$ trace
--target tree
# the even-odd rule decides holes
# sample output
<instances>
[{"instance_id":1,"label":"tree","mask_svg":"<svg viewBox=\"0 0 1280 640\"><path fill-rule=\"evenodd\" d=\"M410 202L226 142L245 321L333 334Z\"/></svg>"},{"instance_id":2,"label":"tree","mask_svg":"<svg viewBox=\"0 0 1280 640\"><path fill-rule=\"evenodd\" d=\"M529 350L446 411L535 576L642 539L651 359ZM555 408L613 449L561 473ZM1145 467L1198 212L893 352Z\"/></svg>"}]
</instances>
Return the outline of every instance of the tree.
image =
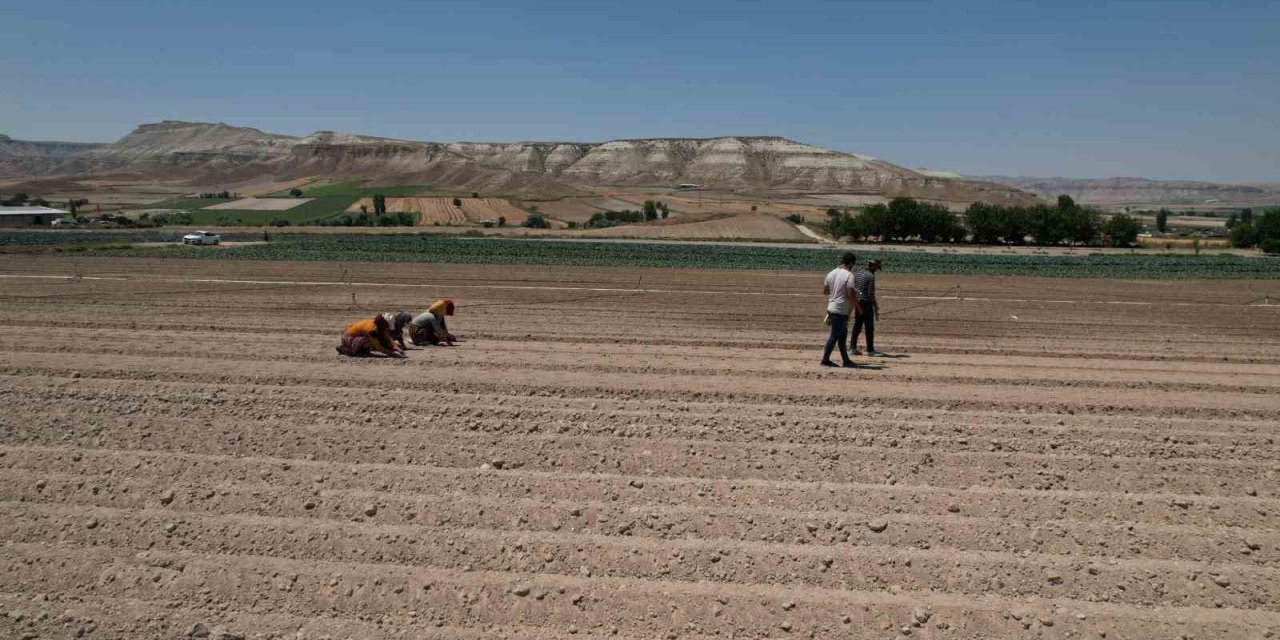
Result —
<instances>
[{"instance_id":1,"label":"tree","mask_svg":"<svg viewBox=\"0 0 1280 640\"><path fill-rule=\"evenodd\" d=\"M377 215L386 214L386 209L385 196L381 194L375 194L372 198L374 210L374 214Z\"/></svg>"},{"instance_id":2,"label":"tree","mask_svg":"<svg viewBox=\"0 0 1280 640\"><path fill-rule=\"evenodd\" d=\"M1071 196L1064 194L1060 194L1057 199L1057 205L1058 209L1066 211L1076 208L1076 204Z\"/></svg>"},{"instance_id":3,"label":"tree","mask_svg":"<svg viewBox=\"0 0 1280 640\"><path fill-rule=\"evenodd\" d=\"M857 230L861 232L862 237L877 237L884 241L890 239L895 226L894 221L890 216L890 211L889 207L881 203L862 206L858 215L854 218L857 222Z\"/></svg>"},{"instance_id":4,"label":"tree","mask_svg":"<svg viewBox=\"0 0 1280 640\"><path fill-rule=\"evenodd\" d=\"M301 198L304 192L299 188L294 187L289 191L290 195L295 198Z\"/></svg>"},{"instance_id":5,"label":"tree","mask_svg":"<svg viewBox=\"0 0 1280 640\"><path fill-rule=\"evenodd\" d=\"M50 202L41 197L35 197L30 200L29 203L32 206L37 206L46 207L50 206Z\"/></svg>"},{"instance_id":6,"label":"tree","mask_svg":"<svg viewBox=\"0 0 1280 640\"><path fill-rule=\"evenodd\" d=\"M20 192L14 194L7 199L0 200L0 205L9 206L20 206L26 203L29 199L28 194Z\"/></svg>"},{"instance_id":7,"label":"tree","mask_svg":"<svg viewBox=\"0 0 1280 640\"><path fill-rule=\"evenodd\" d=\"M1050 207L1046 205L1040 204L1031 207L1028 211L1027 220L1028 231L1037 245L1048 245L1059 244L1066 240L1070 235L1065 218L1065 211L1061 208Z\"/></svg>"},{"instance_id":8,"label":"tree","mask_svg":"<svg viewBox=\"0 0 1280 640\"><path fill-rule=\"evenodd\" d=\"M452 205L459 208L462 206L462 202L461 202L460 198L455 197L452 201Z\"/></svg>"},{"instance_id":9,"label":"tree","mask_svg":"<svg viewBox=\"0 0 1280 640\"><path fill-rule=\"evenodd\" d=\"M361 203L360 207L361 213L368 213L368 206Z\"/></svg>"},{"instance_id":10,"label":"tree","mask_svg":"<svg viewBox=\"0 0 1280 640\"><path fill-rule=\"evenodd\" d=\"M1241 222L1233 227L1230 231L1229 238L1232 246L1238 248L1251 248L1259 244L1259 238L1257 231L1252 223Z\"/></svg>"},{"instance_id":11,"label":"tree","mask_svg":"<svg viewBox=\"0 0 1280 640\"><path fill-rule=\"evenodd\" d=\"M1240 213L1240 221L1244 223L1250 223L1254 220L1253 212L1251 208L1243 208Z\"/></svg>"},{"instance_id":12,"label":"tree","mask_svg":"<svg viewBox=\"0 0 1280 640\"><path fill-rule=\"evenodd\" d=\"M531 213L528 217L522 224L523 227L530 228L545 229L550 227L550 226L546 219L539 213Z\"/></svg>"},{"instance_id":13,"label":"tree","mask_svg":"<svg viewBox=\"0 0 1280 640\"><path fill-rule=\"evenodd\" d=\"M1157 231L1161 233L1167 232L1169 211L1168 209L1162 208L1157 212L1156 219L1156 223Z\"/></svg>"},{"instance_id":14,"label":"tree","mask_svg":"<svg viewBox=\"0 0 1280 640\"><path fill-rule=\"evenodd\" d=\"M1137 237L1142 228L1140 221L1136 218L1125 214L1118 214L1112 216L1103 226L1102 231L1110 246L1117 247L1129 247L1136 243Z\"/></svg>"},{"instance_id":15,"label":"tree","mask_svg":"<svg viewBox=\"0 0 1280 640\"><path fill-rule=\"evenodd\" d=\"M652 221L657 218L658 212L656 203L652 200L645 200L642 209L645 221Z\"/></svg>"},{"instance_id":16,"label":"tree","mask_svg":"<svg viewBox=\"0 0 1280 640\"><path fill-rule=\"evenodd\" d=\"M474 199L479 199L480 196L478 192L472 192L471 197Z\"/></svg>"},{"instance_id":17,"label":"tree","mask_svg":"<svg viewBox=\"0 0 1280 640\"><path fill-rule=\"evenodd\" d=\"M505 226L507 222L506 218L502 216L500 216L497 221L497 226L500 227L505 227Z\"/></svg>"},{"instance_id":18,"label":"tree","mask_svg":"<svg viewBox=\"0 0 1280 640\"><path fill-rule=\"evenodd\" d=\"M980 202L972 202L965 212L964 217L974 242L981 244L997 244L1001 241L999 218L1001 214L1000 207Z\"/></svg>"},{"instance_id":19,"label":"tree","mask_svg":"<svg viewBox=\"0 0 1280 640\"><path fill-rule=\"evenodd\" d=\"M757 211L757 205L752 205L750 210L754 213L755 212Z\"/></svg>"},{"instance_id":20,"label":"tree","mask_svg":"<svg viewBox=\"0 0 1280 640\"><path fill-rule=\"evenodd\" d=\"M1070 240L1075 243L1088 245L1094 243L1099 236L1102 224L1101 215L1097 210L1089 207L1076 207L1069 212Z\"/></svg>"}]
</instances>

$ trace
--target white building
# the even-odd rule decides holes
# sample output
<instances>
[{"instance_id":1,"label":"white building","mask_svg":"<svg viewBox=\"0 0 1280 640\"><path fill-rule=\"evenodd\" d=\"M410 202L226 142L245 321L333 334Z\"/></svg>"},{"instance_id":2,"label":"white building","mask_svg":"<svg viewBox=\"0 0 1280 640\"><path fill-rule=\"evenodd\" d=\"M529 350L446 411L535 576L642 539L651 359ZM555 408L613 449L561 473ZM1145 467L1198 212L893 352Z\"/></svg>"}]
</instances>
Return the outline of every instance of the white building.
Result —
<instances>
[{"instance_id":1,"label":"white building","mask_svg":"<svg viewBox=\"0 0 1280 640\"><path fill-rule=\"evenodd\" d=\"M18 206L16 207L0 207L0 227L50 226L53 220L65 217L69 213L63 210L40 206Z\"/></svg>"}]
</instances>

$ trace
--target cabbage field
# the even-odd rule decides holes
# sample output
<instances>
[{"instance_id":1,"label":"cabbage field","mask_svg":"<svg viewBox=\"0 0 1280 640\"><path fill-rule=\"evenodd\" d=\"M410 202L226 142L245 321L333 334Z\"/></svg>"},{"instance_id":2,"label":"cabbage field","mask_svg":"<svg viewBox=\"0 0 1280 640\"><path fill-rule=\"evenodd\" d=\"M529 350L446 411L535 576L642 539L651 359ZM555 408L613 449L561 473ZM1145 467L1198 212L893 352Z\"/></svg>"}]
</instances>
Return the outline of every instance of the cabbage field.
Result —
<instances>
[{"instance_id":1,"label":"cabbage field","mask_svg":"<svg viewBox=\"0 0 1280 640\"><path fill-rule=\"evenodd\" d=\"M514 264L821 271L838 262L839 249L679 243L657 244L539 240L428 235L336 235L272 233L273 242L211 251L177 246L146 249L146 256L193 259L403 262L470 264ZM882 259L889 272L1166 280L1193 279L1280 279L1280 259L1229 255L1098 254L1075 256L1025 255L988 255L860 251L860 263L873 258ZM42 236L40 242L61 234L34 234L0 233L0 246L24 242L15 236ZM141 255L139 251L108 248L90 253L97 255ZM111 233L113 243L123 241L128 234ZM156 238L156 232L147 232L147 239Z\"/></svg>"}]
</instances>

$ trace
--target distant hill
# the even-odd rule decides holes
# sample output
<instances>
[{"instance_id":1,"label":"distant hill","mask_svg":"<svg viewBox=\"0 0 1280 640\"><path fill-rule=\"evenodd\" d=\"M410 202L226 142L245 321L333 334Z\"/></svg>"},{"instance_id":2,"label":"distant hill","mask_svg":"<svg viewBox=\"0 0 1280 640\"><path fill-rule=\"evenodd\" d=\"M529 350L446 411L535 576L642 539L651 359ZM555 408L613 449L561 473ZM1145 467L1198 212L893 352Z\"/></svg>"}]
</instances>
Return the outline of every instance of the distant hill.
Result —
<instances>
[{"instance_id":1,"label":"distant hill","mask_svg":"<svg viewBox=\"0 0 1280 640\"><path fill-rule=\"evenodd\" d=\"M0 133L0 175L39 175L55 170L73 156L105 145L101 143L84 143L41 141L28 141L16 140Z\"/></svg>"},{"instance_id":2,"label":"distant hill","mask_svg":"<svg viewBox=\"0 0 1280 640\"><path fill-rule=\"evenodd\" d=\"M323 178L365 181L382 185L431 183L446 188L507 195L567 195L605 186L668 186L690 182L709 188L756 192L841 193L920 197L956 202L979 200L996 203L1030 202L1034 198L1018 189L994 183L921 173L862 155L833 151L776 137L669 138L617 140L600 143L561 142L449 143L404 140L322 131L302 138L223 124L168 121L143 125L115 143L101 144L26 142L0 137L0 178L78 177L120 174L193 184L215 184L257 179Z\"/></svg>"},{"instance_id":3,"label":"distant hill","mask_svg":"<svg viewBox=\"0 0 1280 640\"><path fill-rule=\"evenodd\" d=\"M986 176L973 179L998 183L1031 192L1044 199L1053 199L1059 194L1068 194L1079 203L1110 207L1133 206L1189 206L1206 207L1259 206L1280 204L1280 183L1264 184L1225 184L1195 181L1153 180L1144 178L1124 177L1092 179Z\"/></svg>"}]
</instances>

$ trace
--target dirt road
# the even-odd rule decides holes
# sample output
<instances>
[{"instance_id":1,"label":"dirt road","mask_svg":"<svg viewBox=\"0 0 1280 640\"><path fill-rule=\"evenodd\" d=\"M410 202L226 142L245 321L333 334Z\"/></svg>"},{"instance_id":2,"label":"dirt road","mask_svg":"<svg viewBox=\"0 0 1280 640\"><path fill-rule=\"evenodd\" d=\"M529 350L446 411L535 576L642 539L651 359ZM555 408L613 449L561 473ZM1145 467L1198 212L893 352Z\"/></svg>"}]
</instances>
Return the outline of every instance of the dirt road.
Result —
<instances>
[{"instance_id":1,"label":"dirt road","mask_svg":"<svg viewBox=\"0 0 1280 640\"><path fill-rule=\"evenodd\" d=\"M881 348L899 355L857 371L818 368L821 302L810 295L821 274L539 267L335 264L0 256L0 466L0 637L93 638L261 637L522 638L891 638L1263 638L1280 630L1280 308L1257 302L1273 283L1149 283L882 275ZM332 350L343 324L377 310L420 309L442 295L459 302L451 328L467 339L461 347L414 350L407 360L343 359Z\"/></svg>"}]
</instances>

